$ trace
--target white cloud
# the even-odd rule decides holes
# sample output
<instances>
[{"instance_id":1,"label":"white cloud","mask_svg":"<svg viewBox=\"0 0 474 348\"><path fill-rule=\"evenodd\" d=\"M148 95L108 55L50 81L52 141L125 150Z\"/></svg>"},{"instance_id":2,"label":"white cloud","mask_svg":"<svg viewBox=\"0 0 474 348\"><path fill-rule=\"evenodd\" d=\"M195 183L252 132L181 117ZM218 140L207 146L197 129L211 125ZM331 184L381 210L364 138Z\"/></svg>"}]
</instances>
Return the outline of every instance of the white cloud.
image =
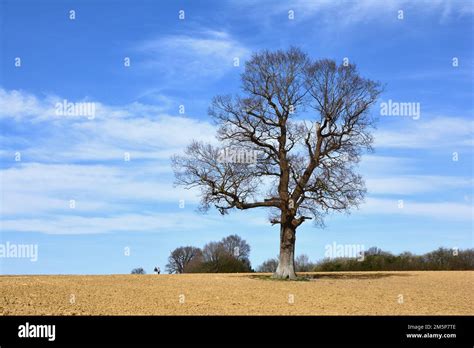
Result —
<instances>
[{"instance_id":1,"label":"white cloud","mask_svg":"<svg viewBox=\"0 0 474 348\"><path fill-rule=\"evenodd\" d=\"M195 31L191 34L171 35L157 39L145 41L138 45L137 50L147 57L144 66L161 70L168 78L172 78L186 80L196 77L218 78L231 69L235 69L234 65L234 58L239 58L242 65L244 60L250 53L249 49L232 37L227 32L221 31L206 30L202 31Z\"/></svg>"},{"instance_id":2,"label":"white cloud","mask_svg":"<svg viewBox=\"0 0 474 348\"><path fill-rule=\"evenodd\" d=\"M268 221L263 218L254 215L249 217L249 212L244 220L237 214L224 217L212 215L203 215L188 210L183 212L133 213L128 213L97 217L96 215L92 217L68 215L56 215L43 218L41 217L8 219L3 219L0 224L3 230L7 231L28 232L38 232L48 234L94 234L118 232L152 232L156 233L172 231L178 231L193 230L197 231L211 229L217 230L238 224L247 228L258 228L264 226L269 226Z\"/></svg>"},{"instance_id":3,"label":"white cloud","mask_svg":"<svg viewBox=\"0 0 474 348\"><path fill-rule=\"evenodd\" d=\"M79 213L86 212L107 213L114 210L120 210L133 202L135 205L166 202L177 207L179 200L183 199L188 203L197 203L197 195L195 191L178 188L174 188L171 176L160 175L164 170L168 171L168 167L155 167L153 163L117 167L98 165L65 165L29 163L1 170L2 192L0 212L3 216L21 214L39 214L56 212L65 213L71 213L69 206L69 200L73 199L77 202L74 211Z\"/></svg>"},{"instance_id":4,"label":"white cloud","mask_svg":"<svg viewBox=\"0 0 474 348\"><path fill-rule=\"evenodd\" d=\"M24 157L39 161L100 160L122 160L125 152L129 152L133 159L168 159L174 153L178 152L193 139L209 142L215 141L215 127L208 122L180 116L167 115L160 106L137 103L133 103L121 106L113 106L97 103L95 119L89 119L79 116L55 116L54 107L55 101L63 99L56 96L47 96L41 99L31 94L21 91L7 91L0 88L0 104L5 107L0 108L0 117L13 119L17 122L24 122L29 127L21 127L31 131L23 137L16 136L16 140L21 140L22 150ZM42 122L47 122L47 126L38 127ZM2 155L13 156L3 151ZM48 132L43 135L42 131Z\"/></svg>"},{"instance_id":5,"label":"white cloud","mask_svg":"<svg viewBox=\"0 0 474 348\"><path fill-rule=\"evenodd\" d=\"M469 204L465 204L454 202L419 202L408 200L403 200L403 208L399 208L398 203L399 205L398 199L389 199L367 198L365 204L361 205L360 209L357 214L395 215L424 217L437 220L470 221L472 221L474 214L473 206Z\"/></svg>"},{"instance_id":6,"label":"white cloud","mask_svg":"<svg viewBox=\"0 0 474 348\"><path fill-rule=\"evenodd\" d=\"M416 164L413 158L376 155L368 154L364 154L361 158L359 165L360 171L369 175L393 175L397 173L404 173L409 172L413 169Z\"/></svg>"},{"instance_id":7,"label":"white cloud","mask_svg":"<svg viewBox=\"0 0 474 348\"><path fill-rule=\"evenodd\" d=\"M97 117L92 120L50 117L48 109L54 97L40 98L22 91L7 91L0 89L0 98L5 108L0 109L0 117L6 117L30 132L10 138L4 135L2 140L7 140L8 147L0 152L1 158L9 158L8 167L1 170L2 192L1 203L2 229L19 231L37 231L47 233L101 233L126 230L154 230L169 228L192 228L196 226L210 226L219 221L214 217L196 217L173 213L152 214L140 211L140 207L158 204L178 205L180 198L191 204L198 202L197 192L173 187L169 156L180 151L193 139L214 141L215 127L207 122L189 118L169 115L153 105L134 103L120 107L100 104ZM373 174L370 168L383 167L380 177L369 177L367 181L369 192L379 194L404 194L433 192L437 189L451 189L472 186L472 180L462 178L406 175L413 163L407 158L364 155L365 170ZM432 120L412 122L409 131L382 130L382 147L431 147L466 144L472 134L472 120L438 118ZM370 198L360 212L374 214L401 214L450 219L471 219L472 208L466 204L406 202L404 209L398 209L396 200ZM12 162L15 139L21 140L23 162ZM258 215L244 223L254 226L267 225L266 216ZM72 215L68 205L70 199L76 199L76 209ZM130 152L132 160L127 163L123 162L123 151ZM234 218L226 218L225 223L241 221L237 213ZM88 163L96 160L100 165ZM84 160L85 163L70 163ZM46 136L40 132L47 130Z\"/></svg>"},{"instance_id":8,"label":"white cloud","mask_svg":"<svg viewBox=\"0 0 474 348\"><path fill-rule=\"evenodd\" d=\"M36 122L47 121L61 123L81 123L86 121L88 117L78 116L64 116L56 114L56 104L66 102L72 103L83 102L89 102L95 104L95 115L90 120L100 119L102 120L111 119L117 119L139 117L154 117L165 112L170 106L171 100L161 95L154 95L154 104L146 104L135 102L129 104L116 106L110 105L105 105L97 101L91 100L86 96L79 100L73 100L54 95L46 95L42 98L22 90L6 90L0 87L0 104L2 107L0 110L0 118L11 118L17 120L27 120ZM144 95L138 96L143 97Z\"/></svg>"},{"instance_id":9,"label":"white cloud","mask_svg":"<svg viewBox=\"0 0 474 348\"><path fill-rule=\"evenodd\" d=\"M53 97L49 97L44 100L40 100L36 96L17 90L8 91L0 88L0 105L2 106L0 109L0 117L5 117L12 118L16 120L27 118L34 119L38 119L54 116L54 104L57 98Z\"/></svg>"},{"instance_id":10,"label":"white cloud","mask_svg":"<svg viewBox=\"0 0 474 348\"><path fill-rule=\"evenodd\" d=\"M378 178L370 178L366 179L366 184L369 194L388 194L411 195L430 192L440 192L460 188L466 188L466 190L470 190L474 183L472 178L445 176L413 175L407 175L405 176L388 177Z\"/></svg>"},{"instance_id":11,"label":"white cloud","mask_svg":"<svg viewBox=\"0 0 474 348\"><path fill-rule=\"evenodd\" d=\"M161 112L160 107L137 103L128 104L121 107L99 104L96 117L91 120L68 117L60 118L50 113L53 101L61 98L48 96L41 98L23 91L7 91L0 88L0 101L5 107L0 110L0 117L9 118L11 127L17 127L14 138L3 134L5 148L0 152L0 156L8 166L0 171L2 187L1 208L2 217L29 215L33 217L45 214L70 214L69 199L76 200L75 214L134 211L142 204L166 203L177 206L179 200L183 199L188 203L197 203L197 196L195 192L173 187L173 178L171 173L170 156L180 152L193 139L214 142L215 127L208 122L180 116L172 116ZM21 148L22 162L13 162L16 145ZM130 152L131 162L124 162L124 152Z\"/></svg>"},{"instance_id":12,"label":"white cloud","mask_svg":"<svg viewBox=\"0 0 474 348\"><path fill-rule=\"evenodd\" d=\"M269 13L272 15L280 15L291 10L295 11L295 18L298 19L308 20L316 16L325 23L332 27L342 27L362 22L373 21L387 21L387 17L397 21L397 10L403 10L406 16L410 16L413 12L422 14L432 13L436 14L439 18L441 24L452 18L456 19L461 16L469 16L473 14L474 10L474 6L472 2L468 1L455 1L433 0L418 1L406 0L387 0L383 1L377 0L351 1L353 0L294 0L290 2L256 2L249 0L236 0L234 4L249 11L249 7L251 7L250 13L255 14L258 5L261 9L258 16L262 16L262 12Z\"/></svg>"},{"instance_id":13,"label":"white cloud","mask_svg":"<svg viewBox=\"0 0 474 348\"><path fill-rule=\"evenodd\" d=\"M39 232L47 234L91 234L117 232L160 232L169 230L188 229L204 224L210 224L205 217L190 213L159 213L155 214L126 214L108 217L91 217L64 215L60 215L50 218L17 219L11 220L7 219L2 221L2 228L5 230L12 230L20 232Z\"/></svg>"},{"instance_id":14,"label":"white cloud","mask_svg":"<svg viewBox=\"0 0 474 348\"><path fill-rule=\"evenodd\" d=\"M466 119L458 117L438 117L430 119L424 119L423 116L418 120L404 119L403 126L395 129L382 128L376 131L374 137L375 138L374 145L375 148L402 148L415 149L446 148L455 152L457 148L470 147L474 146L474 120Z\"/></svg>"}]
</instances>

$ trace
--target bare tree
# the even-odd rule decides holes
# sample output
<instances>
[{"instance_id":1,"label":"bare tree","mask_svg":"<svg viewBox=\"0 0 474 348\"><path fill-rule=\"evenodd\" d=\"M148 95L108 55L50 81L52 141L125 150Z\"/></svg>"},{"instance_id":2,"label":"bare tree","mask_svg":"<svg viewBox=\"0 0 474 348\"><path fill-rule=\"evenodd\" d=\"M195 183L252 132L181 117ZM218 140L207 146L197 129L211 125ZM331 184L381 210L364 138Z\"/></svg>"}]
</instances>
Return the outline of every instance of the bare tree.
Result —
<instances>
[{"instance_id":1,"label":"bare tree","mask_svg":"<svg viewBox=\"0 0 474 348\"><path fill-rule=\"evenodd\" d=\"M308 272L313 270L315 266L314 264L310 262L308 255L304 254L302 254L295 258L295 270L298 272Z\"/></svg>"},{"instance_id":2,"label":"bare tree","mask_svg":"<svg viewBox=\"0 0 474 348\"><path fill-rule=\"evenodd\" d=\"M257 268L257 272L266 273L271 273L275 272L278 266L279 260L278 262L278 258L273 258L275 259L269 259L265 261Z\"/></svg>"},{"instance_id":3,"label":"bare tree","mask_svg":"<svg viewBox=\"0 0 474 348\"><path fill-rule=\"evenodd\" d=\"M221 243L226 251L231 255L236 258L240 260L248 260L250 253L250 245L238 235L231 235L222 239Z\"/></svg>"},{"instance_id":4,"label":"bare tree","mask_svg":"<svg viewBox=\"0 0 474 348\"><path fill-rule=\"evenodd\" d=\"M220 268L221 263L226 259L230 257L230 255L224 247L221 242L208 242L203 248L203 260L205 264L204 271L207 272L218 272Z\"/></svg>"},{"instance_id":5,"label":"bare tree","mask_svg":"<svg viewBox=\"0 0 474 348\"><path fill-rule=\"evenodd\" d=\"M203 256L204 262L218 263L221 258L225 255L229 255L229 254L222 244L221 242L209 242L204 246L203 251Z\"/></svg>"},{"instance_id":6,"label":"bare tree","mask_svg":"<svg viewBox=\"0 0 474 348\"><path fill-rule=\"evenodd\" d=\"M313 219L317 225L323 226L323 216L332 211L347 212L362 201L365 191L362 177L354 172L354 168L364 150L371 148L372 139L370 131L374 121L369 114L369 108L376 100L381 90L379 83L361 77L353 64L339 65L331 60L312 60L299 49L293 48L285 51L255 53L246 64L242 79L243 96L216 96L208 112L219 125L217 137L223 147L218 147L194 141L186 148L184 156L174 156L172 160L177 184L187 188L198 187L201 191L201 209L206 210L213 206L223 215L234 209L243 210L262 207L270 209L270 223L280 225L279 265L273 277L295 279L294 254L297 228L308 219ZM235 149L250 155L243 160L241 156L235 156ZM248 160L255 153L259 154L251 164Z\"/></svg>"},{"instance_id":7,"label":"bare tree","mask_svg":"<svg viewBox=\"0 0 474 348\"><path fill-rule=\"evenodd\" d=\"M228 238L224 238L222 241L216 242L211 242L206 244L203 249L203 262L201 270L203 272L210 272L223 273L236 272L243 273L251 271L251 265L248 258L240 258L234 254L234 248L231 253L223 242Z\"/></svg>"},{"instance_id":8,"label":"bare tree","mask_svg":"<svg viewBox=\"0 0 474 348\"><path fill-rule=\"evenodd\" d=\"M171 254L168 259L168 264L166 265L166 269L168 273L184 273L188 265L194 260L198 258L202 257L202 253L201 249L195 247L189 246L181 247L177 248L171 252Z\"/></svg>"}]
</instances>

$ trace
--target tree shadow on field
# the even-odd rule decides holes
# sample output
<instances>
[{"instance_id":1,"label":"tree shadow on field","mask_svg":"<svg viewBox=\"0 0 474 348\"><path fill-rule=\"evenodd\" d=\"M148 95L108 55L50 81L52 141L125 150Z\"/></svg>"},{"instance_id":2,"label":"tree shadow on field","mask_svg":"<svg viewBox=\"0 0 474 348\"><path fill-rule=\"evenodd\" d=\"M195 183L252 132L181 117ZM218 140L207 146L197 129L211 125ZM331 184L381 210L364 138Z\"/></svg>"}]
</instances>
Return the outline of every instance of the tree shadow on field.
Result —
<instances>
[{"instance_id":1,"label":"tree shadow on field","mask_svg":"<svg viewBox=\"0 0 474 348\"><path fill-rule=\"evenodd\" d=\"M307 273L298 273L296 281L315 281L319 279L336 279L349 280L353 279L358 280L363 280L378 279L392 277L407 277L412 275L405 273L380 272L378 273L319 273L315 274ZM281 279L275 279L270 276L272 275L253 275L249 277L255 279L267 280L271 280L282 281Z\"/></svg>"}]
</instances>

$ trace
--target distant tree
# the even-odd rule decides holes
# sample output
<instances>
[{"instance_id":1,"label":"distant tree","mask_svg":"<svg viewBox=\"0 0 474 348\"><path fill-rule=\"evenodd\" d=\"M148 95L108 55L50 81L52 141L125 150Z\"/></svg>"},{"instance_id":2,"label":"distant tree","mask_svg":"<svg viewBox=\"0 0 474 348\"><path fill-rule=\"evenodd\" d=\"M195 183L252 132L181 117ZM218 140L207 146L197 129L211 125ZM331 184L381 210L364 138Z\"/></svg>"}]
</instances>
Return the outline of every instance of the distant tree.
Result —
<instances>
[{"instance_id":1,"label":"distant tree","mask_svg":"<svg viewBox=\"0 0 474 348\"><path fill-rule=\"evenodd\" d=\"M428 253L424 255L424 259L426 260L426 263L430 264L432 269L444 269L449 268L450 262L453 257L453 254L451 250L444 248L439 248L436 250Z\"/></svg>"},{"instance_id":2,"label":"distant tree","mask_svg":"<svg viewBox=\"0 0 474 348\"><path fill-rule=\"evenodd\" d=\"M380 248L374 246L369 248L364 252L364 254L365 256L370 255L380 255L384 253Z\"/></svg>"},{"instance_id":3,"label":"distant tree","mask_svg":"<svg viewBox=\"0 0 474 348\"><path fill-rule=\"evenodd\" d=\"M250 261L246 258L242 259L234 254L234 243L237 243L247 251L246 242L237 236L230 236L230 239L225 238L219 242L211 242L205 245L203 249L203 264L201 270L203 272L228 273L233 272L250 272L251 270ZM249 252L250 248L247 244Z\"/></svg>"},{"instance_id":4,"label":"distant tree","mask_svg":"<svg viewBox=\"0 0 474 348\"><path fill-rule=\"evenodd\" d=\"M193 258L185 267L183 273L205 273L206 271L204 268L204 260L202 254L198 257Z\"/></svg>"},{"instance_id":5,"label":"distant tree","mask_svg":"<svg viewBox=\"0 0 474 348\"><path fill-rule=\"evenodd\" d=\"M273 258L275 259L269 259L265 261L257 268L257 272L266 273L274 273L276 270L278 266L278 258Z\"/></svg>"},{"instance_id":6,"label":"distant tree","mask_svg":"<svg viewBox=\"0 0 474 348\"><path fill-rule=\"evenodd\" d=\"M474 249L467 249L462 251L460 250L459 249L458 254L456 260L456 269L470 270L474 270Z\"/></svg>"},{"instance_id":7,"label":"distant tree","mask_svg":"<svg viewBox=\"0 0 474 348\"><path fill-rule=\"evenodd\" d=\"M177 248L171 252L171 254L168 259L168 264L166 265L166 269L168 273L185 273L186 269L193 261L197 261L202 262L202 252L200 248L189 246L185 247L181 247Z\"/></svg>"},{"instance_id":8,"label":"distant tree","mask_svg":"<svg viewBox=\"0 0 474 348\"><path fill-rule=\"evenodd\" d=\"M203 256L204 262L214 263L218 263L219 261L224 255L229 254L221 242L209 242L204 246L203 251Z\"/></svg>"},{"instance_id":9,"label":"distant tree","mask_svg":"<svg viewBox=\"0 0 474 348\"><path fill-rule=\"evenodd\" d=\"M145 270L141 267L137 268L134 268L131 272L131 274L146 274Z\"/></svg>"},{"instance_id":10,"label":"distant tree","mask_svg":"<svg viewBox=\"0 0 474 348\"><path fill-rule=\"evenodd\" d=\"M210 273L247 273L252 271L250 265L247 261L243 261L236 258L226 253L221 255L217 261L213 262L204 262L201 267L201 272Z\"/></svg>"},{"instance_id":11,"label":"distant tree","mask_svg":"<svg viewBox=\"0 0 474 348\"><path fill-rule=\"evenodd\" d=\"M223 247L227 252L235 257L240 260L248 260L249 258L251 248L249 244L238 235L230 235L227 237L223 238L221 242Z\"/></svg>"},{"instance_id":12,"label":"distant tree","mask_svg":"<svg viewBox=\"0 0 474 348\"><path fill-rule=\"evenodd\" d=\"M220 272L224 273L235 272L251 272L252 270L249 258L250 252L250 245L238 235L230 235L217 242L210 242L205 245L203 249L189 246L177 248L171 252L166 268L169 273L201 273Z\"/></svg>"},{"instance_id":13,"label":"distant tree","mask_svg":"<svg viewBox=\"0 0 474 348\"><path fill-rule=\"evenodd\" d=\"M314 264L310 262L309 257L305 254L301 254L303 255L299 255L295 260L295 270L298 272L307 272L312 271L315 265Z\"/></svg>"}]
</instances>

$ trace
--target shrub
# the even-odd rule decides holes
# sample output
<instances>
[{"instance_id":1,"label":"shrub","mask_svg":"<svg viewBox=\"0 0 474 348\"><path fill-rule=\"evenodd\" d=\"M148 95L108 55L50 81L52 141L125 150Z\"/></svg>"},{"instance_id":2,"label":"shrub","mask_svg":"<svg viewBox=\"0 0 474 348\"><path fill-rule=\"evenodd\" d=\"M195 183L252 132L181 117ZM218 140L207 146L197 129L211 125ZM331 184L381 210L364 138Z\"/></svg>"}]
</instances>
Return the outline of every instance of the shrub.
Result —
<instances>
[{"instance_id":1,"label":"shrub","mask_svg":"<svg viewBox=\"0 0 474 348\"><path fill-rule=\"evenodd\" d=\"M388 271L411 270L474 270L474 249L459 250L456 255L453 249L441 248L423 255L415 255L409 252L404 252L398 255L394 255L372 246L364 255L362 262L352 258L346 258L324 259L316 264L313 271Z\"/></svg>"},{"instance_id":2,"label":"shrub","mask_svg":"<svg viewBox=\"0 0 474 348\"><path fill-rule=\"evenodd\" d=\"M141 267L137 268L134 268L131 272L131 274L146 274L145 270Z\"/></svg>"}]
</instances>

